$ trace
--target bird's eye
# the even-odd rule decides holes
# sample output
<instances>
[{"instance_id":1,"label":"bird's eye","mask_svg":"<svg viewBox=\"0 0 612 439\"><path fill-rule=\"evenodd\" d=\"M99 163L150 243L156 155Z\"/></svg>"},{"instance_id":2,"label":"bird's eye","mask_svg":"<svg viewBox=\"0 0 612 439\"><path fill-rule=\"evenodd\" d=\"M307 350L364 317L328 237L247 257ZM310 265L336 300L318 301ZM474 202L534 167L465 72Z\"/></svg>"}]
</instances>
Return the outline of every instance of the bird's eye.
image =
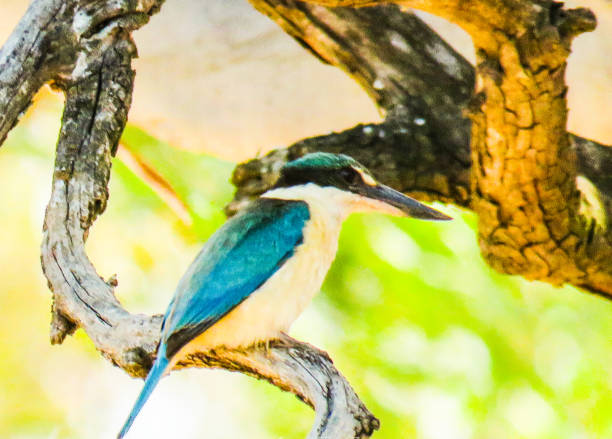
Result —
<instances>
[{"instance_id":1,"label":"bird's eye","mask_svg":"<svg viewBox=\"0 0 612 439\"><path fill-rule=\"evenodd\" d=\"M350 185L354 185L357 184L362 183L362 179L359 173L355 169L351 168L345 168L341 170L340 171L340 175L344 181Z\"/></svg>"}]
</instances>

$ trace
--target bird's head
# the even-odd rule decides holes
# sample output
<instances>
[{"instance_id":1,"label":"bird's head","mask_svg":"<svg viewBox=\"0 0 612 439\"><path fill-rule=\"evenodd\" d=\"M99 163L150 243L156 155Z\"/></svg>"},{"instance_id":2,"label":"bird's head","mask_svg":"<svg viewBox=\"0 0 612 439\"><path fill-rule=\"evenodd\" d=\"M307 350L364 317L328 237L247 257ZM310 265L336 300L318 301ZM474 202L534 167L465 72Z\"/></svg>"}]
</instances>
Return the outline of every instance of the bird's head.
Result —
<instances>
[{"instance_id":1,"label":"bird's head","mask_svg":"<svg viewBox=\"0 0 612 439\"><path fill-rule=\"evenodd\" d=\"M343 213L376 211L399 216L407 216L421 219L438 220L450 220L448 216L377 181L365 167L351 157L341 154L337 154L317 152L308 154L285 164L281 170L279 179L271 190L264 194L265 197L303 200L310 203L322 203L341 209Z\"/></svg>"}]
</instances>

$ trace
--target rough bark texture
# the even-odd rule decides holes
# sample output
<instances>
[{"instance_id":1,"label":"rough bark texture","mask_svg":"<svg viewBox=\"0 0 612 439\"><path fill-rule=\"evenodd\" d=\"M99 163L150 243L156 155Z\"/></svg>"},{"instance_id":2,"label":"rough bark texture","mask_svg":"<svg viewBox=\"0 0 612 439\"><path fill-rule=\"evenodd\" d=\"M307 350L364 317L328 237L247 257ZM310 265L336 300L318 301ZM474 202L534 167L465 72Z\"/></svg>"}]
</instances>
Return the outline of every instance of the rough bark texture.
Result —
<instances>
[{"instance_id":1,"label":"rough bark texture","mask_svg":"<svg viewBox=\"0 0 612 439\"><path fill-rule=\"evenodd\" d=\"M472 170L473 208L479 215L479 235L482 254L493 267L503 272L522 275L528 279L544 280L558 286L567 281L576 285L589 285L596 291L612 288L612 272L605 269L605 260L610 261L610 252L605 252L599 235L594 243L588 240L588 231L578 213L580 199L576 184L577 156L570 147L569 136L565 129L567 122L565 75L566 62L573 33L565 33L555 11L558 7L551 4L549 8L534 8L503 29L473 34L477 52L478 92L484 99L472 108ZM492 27L500 21L495 15L490 21Z\"/></svg>"},{"instance_id":2,"label":"rough bark texture","mask_svg":"<svg viewBox=\"0 0 612 439\"><path fill-rule=\"evenodd\" d=\"M47 81L65 92L66 101L58 143L51 197L45 216L41 262L53 294L51 342L57 344L79 327L86 332L102 355L132 376L145 377L153 362L159 339L162 316L132 315L124 309L112 293L117 279L102 280L88 258L84 248L89 228L106 207L112 158L127 120L134 79L131 62L137 51L129 33L146 23L150 15L158 11L163 1L90 1L36 0L32 5L0 53L0 143L31 101L33 94ZM184 360L178 367L219 367L267 380L282 389L293 393L316 410L316 419L308 438L368 438L379 424L377 419L367 410L344 377L336 370L327 354L311 346L285 336L280 340L272 341L269 347L255 346L242 350L222 350L201 353Z\"/></svg>"},{"instance_id":3,"label":"rough bark texture","mask_svg":"<svg viewBox=\"0 0 612 439\"><path fill-rule=\"evenodd\" d=\"M586 10L566 11L552 1L494 0L437 2L423 0L402 2L440 15L459 24L472 35L479 59L475 70L415 16L393 4L360 9L326 7L379 4L371 0L320 0L304 3L291 0L250 0L256 8L265 13L323 61L339 67L355 78L384 111L387 119L379 125L362 125L340 133L308 139L237 168L233 179L239 190L230 211L273 184L281 163L315 149L347 153L362 161L384 182L421 198L450 202L473 209L480 215L480 240L484 255L496 269L558 284L568 282L608 296L612 294L612 210L611 148L567 134L564 71L571 37L594 27L594 19ZM43 83L51 83L65 92L66 102L58 144L52 192L45 219L41 261L54 296L51 340L57 344L78 327L83 328L104 356L133 376L144 377L153 362L162 316L132 315L123 309L112 293L117 280L99 278L83 247L91 224L107 205L111 161L127 119L134 77L130 62L137 52L129 34L159 9L164 0L35 0L0 52L0 144ZM177 367L202 366L235 370L267 380L313 406L318 414L309 438L367 438L379 425L324 352L286 336L271 343L269 353L261 345L246 349L203 352L185 359ZM473 123L464 118L466 108Z\"/></svg>"},{"instance_id":4,"label":"rough bark texture","mask_svg":"<svg viewBox=\"0 0 612 439\"><path fill-rule=\"evenodd\" d=\"M422 199L450 202L471 208L479 215L479 238L484 258L497 270L559 285L567 282L605 296L612 296L612 243L610 197L611 148L568 134L564 74L571 39L578 33L594 29L595 19L586 9L564 10L560 4L547 1L484 1L454 2L404 1L400 3L442 15L470 32L476 48L478 62L475 70L434 33L421 31L419 19L390 5L359 9L321 6L364 6L385 2L312 1L307 4L289 0L250 0L257 7L325 61L350 73L389 115L383 123L301 141L282 152L273 152L267 157L237 167L233 183L239 188L235 200L228 208L229 213L254 194L262 192L272 183L280 162L316 150L339 151L353 155L371 169L384 182ZM466 114L472 119L471 135L467 134ZM474 71L477 77L475 95L471 95ZM395 98L385 97L388 90Z\"/></svg>"},{"instance_id":5,"label":"rough bark texture","mask_svg":"<svg viewBox=\"0 0 612 439\"><path fill-rule=\"evenodd\" d=\"M191 356L179 363L177 367L205 366L237 371L265 380L286 391L292 392L300 399L315 409L316 413L315 420L307 439L327 438L332 439L369 438L380 425L378 419L374 417L359 399L348 382L335 368L332 361L326 353L308 344L300 342L284 334L281 339L272 341L269 346L256 346L246 351L228 350L220 350Z\"/></svg>"},{"instance_id":6,"label":"rough bark texture","mask_svg":"<svg viewBox=\"0 0 612 439\"><path fill-rule=\"evenodd\" d=\"M470 98L474 81L473 67L411 12L402 12L397 5L388 5L365 9L342 8L331 9L290 0L249 0L256 8L269 16L291 35L325 62L340 67L357 80L387 115L385 122L379 125L358 126L341 133L307 139L258 161L252 161L238 167L235 172L233 182L238 188L235 199L226 210L231 214L244 202L268 188L276 180L279 163L316 150L346 153L366 164L378 177L395 188L427 200L437 199L465 206L469 205L469 121L462 117L462 112ZM447 59L449 64L441 67L439 58Z\"/></svg>"},{"instance_id":7,"label":"rough bark texture","mask_svg":"<svg viewBox=\"0 0 612 439\"><path fill-rule=\"evenodd\" d=\"M470 206L470 163L469 152L464 149L449 151L448 144L437 141L429 126L422 123L423 118L406 115L405 110L388 116L382 124L359 125L343 132L302 140L288 148L274 151L262 158L244 163L235 169L232 180L237 189L234 199L226 208L227 214L232 215L253 198L269 189L276 181L281 164L299 157L310 152L319 151L348 154L367 166L379 180L399 190L422 200L431 201L437 200L466 207Z\"/></svg>"}]
</instances>

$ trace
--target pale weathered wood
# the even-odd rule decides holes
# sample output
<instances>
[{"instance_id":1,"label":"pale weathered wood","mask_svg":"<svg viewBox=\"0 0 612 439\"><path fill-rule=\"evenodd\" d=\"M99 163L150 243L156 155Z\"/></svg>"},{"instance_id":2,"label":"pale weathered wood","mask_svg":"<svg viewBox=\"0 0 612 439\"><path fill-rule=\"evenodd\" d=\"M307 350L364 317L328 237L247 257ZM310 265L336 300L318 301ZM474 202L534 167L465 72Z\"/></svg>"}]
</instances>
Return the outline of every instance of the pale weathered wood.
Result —
<instances>
[{"instance_id":1,"label":"pale weathered wood","mask_svg":"<svg viewBox=\"0 0 612 439\"><path fill-rule=\"evenodd\" d=\"M36 0L0 54L0 64L6 68L0 75L0 129L4 137L20 116L15 109L25 108L38 88L50 80L65 93L66 101L58 143L51 198L46 210L41 258L43 269L53 293L51 343L60 343L78 327L83 329L103 356L134 377L145 377L154 359L160 334L161 316L132 315L122 307L113 294L116 278L105 281L97 274L85 251L85 241L95 218L103 212L107 202L111 162L127 120L134 79L131 62L137 52L129 32L146 23L149 16L158 10L163 1L56 1ZM336 370L327 354L309 345L285 336L280 340L272 341L269 346L253 346L244 350L222 350L200 353L185 360L178 367L220 367L265 379L282 389L293 393L316 410L316 418L309 439L366 438L379 426L378 421L365 407L344 377Z\"/></svg>"}]
</instances>

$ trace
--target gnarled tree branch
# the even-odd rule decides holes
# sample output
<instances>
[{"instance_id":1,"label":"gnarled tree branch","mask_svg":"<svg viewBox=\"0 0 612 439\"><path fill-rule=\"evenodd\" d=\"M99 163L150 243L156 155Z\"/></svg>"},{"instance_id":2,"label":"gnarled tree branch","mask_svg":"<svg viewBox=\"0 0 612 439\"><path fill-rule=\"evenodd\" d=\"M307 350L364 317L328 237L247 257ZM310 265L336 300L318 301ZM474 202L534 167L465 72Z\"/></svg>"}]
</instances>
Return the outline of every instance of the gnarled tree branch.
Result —
<instances>
[{"instance_id":1,"label":"gnarled tree branch","mask_svg":"<svg viewBox=\"0 0 612 439\"><path fill-rule=\"evenodd\" d=\"M477 50L477 94L471 98L456 90L471 90L474 70L433 32L402 34L403 29L415 30L419 19L379 2L310 1L306 4L290 0L250 0L325 61L342 68L357 79L383 108L392 113L381 125L368 127L367 132L391 133L391 139L365 140L358 128L297 142L284 154L273 152L269 157L237 167L233 179L238 188L236 200L228 210L264 188L273 178L269 170L278 168L277 160L315 150L343 151L362 160L385 182L412 195L468 206L479 214L480 242L484 257L498 270L558 285L567 282L599 294L612 295L612 240L609 179L597 171L611 162L612 149L567 133L564 71L571 38L594 27L594 16L584 9L566 11L553 1L471 1L455 2L409 1L397 2L439 14L464 27L471 35ZM599 200L595 219L583 205L585 200ZM580 174L592 182L588 196L576 182ZM323 6L366 5L378 4L375 8L328 8ZM469 113L473 122L470 136L462 109ZM399 104L408 109L399 117L393 111ZM413 125L416 120L431 128L427 131ZM384 91L389 87L395 99L384 98ZM402 83L398 87L395 72L403 72ZM377 49L369 51L361 49L363 45ZM447 72L447 78L440 78L440 72ZM368 43L359 40L367 34ZM465 191L464 181L471 182Z\"/></svg>"},{"instance_id":2,"label":"gnarled tree branch","mask_svg":"<svg viewBox=\"0 0 612 439\"><path fill-rule=\"evenodd\" d=\"M0 50L0 145L4 141L8 133L15 125L20 117L30 105L33 96L44 83L50 81L53 76L52 59L54 58L48 50L54 40L53 33L65 34L68 29L64 28L71 22L67 19L72 13L70 6L67 2L49 0L32 3L17 27ZM60 40L55 44L62 44Z\"/></svg>"},{"instance_id":3,"label":"gnarled tree branch","mask_svg":"<svg viewBox=\"0 0 612 439\"><path fill-rule=\"evenodd\" d=\"M60 343L79 326L86 332L102 355L132 376L145 377L153 362L159 340L162 316L133 315L124 309L113 294L116 279L104 281L96 272L85 251L85 243L91 225L107 206L111 161L126 123L130 105L134 78L131 62L137 51L129 33L146 23L150 15L157 12L164 0L85 1L37 0L32 5L0 54L0 115L0 144L39 87L50 80L65 93L66 101L58 143L51 198L46 211L42 249L42 266L54 296L51 343ZM365 407L346 380L335 368L326 353L284 335L281 340L272 341L269 347L255 346L242 350L219 350L199 353L183 360L177 367L213 367L242 372L268 381L282 389L293 393L316 410L316 418L309 439L368 438L378 426L378 421Z\"/></svg>"}]
</instances>

